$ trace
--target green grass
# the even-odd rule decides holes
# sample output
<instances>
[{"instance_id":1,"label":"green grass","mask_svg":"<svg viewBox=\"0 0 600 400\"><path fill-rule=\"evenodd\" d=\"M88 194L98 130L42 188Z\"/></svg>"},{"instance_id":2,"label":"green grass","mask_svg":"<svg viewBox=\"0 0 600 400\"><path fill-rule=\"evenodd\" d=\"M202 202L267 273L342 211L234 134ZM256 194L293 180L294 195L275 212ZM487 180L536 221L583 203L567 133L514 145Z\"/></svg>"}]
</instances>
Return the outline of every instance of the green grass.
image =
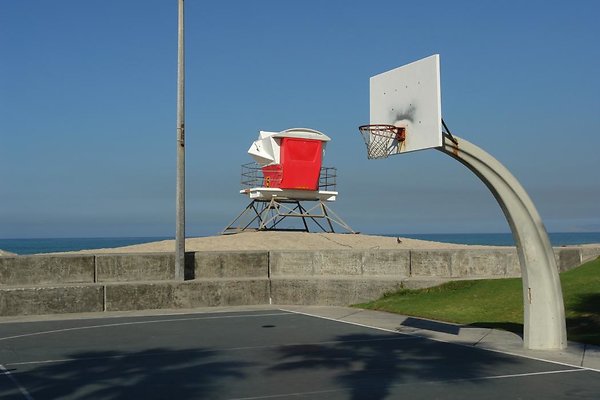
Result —
<instances>
[{"instance_id":1,"label":"green grass","mask_svg":"<svg viewBox=\"0 0 600 400\"><path fill-rule=\"evenodd\" d=\"M459 281L450 282L436 287L417 290L402 289L396 292L388 294L377 300L355 306L360 308L388 311L407 315L463 324L503 329L521 333L523 329L523 311L522 284L520 278L507 279ZM600 257L570 271L560 274L566 313L568 339L579 342L600 345Z\"/></svg>"}]
</instances>

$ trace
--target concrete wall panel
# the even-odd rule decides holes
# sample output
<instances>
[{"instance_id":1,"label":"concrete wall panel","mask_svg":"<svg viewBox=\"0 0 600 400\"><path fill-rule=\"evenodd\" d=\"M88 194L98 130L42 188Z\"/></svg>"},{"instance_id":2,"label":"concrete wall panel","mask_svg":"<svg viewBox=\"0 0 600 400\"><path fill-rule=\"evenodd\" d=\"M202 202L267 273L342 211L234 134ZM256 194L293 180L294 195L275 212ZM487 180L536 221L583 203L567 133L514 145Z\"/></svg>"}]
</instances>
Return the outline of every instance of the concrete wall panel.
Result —
<instances>
[{"instance_id":1,"label":"concrete wall panel","mask_svg":"<svg viewBox=\"0 0 600 400\"><path fill-rule=\"evenodd\" d=\"M274 304L324 305L348 305L373 300L388 292L395 291L401 287L401 281L389 279L336 278L307 277L303 278L271 278L271 296Z\"/></svg>"},{"instance_id":2,"label":"concrete wall panel","mask_svg":"<svg viewBox=\"0 0 600 400\"><path fill-rule=\"evenodd\" d=\"M410 251L406 250L370 250L362 252L363 258L362 266L363 275L370 276L381 276L408 277L410 274Z\"/></svg>"},{"instance_id":3,"label":"concrete wall panel","mask_svg":"<svg viewBox=\"0 0 600 400\"><path fill-rule=\"evenodd\" d=\"M106 285L106 304L105 302L106 311L122 311L152 309L162 309L175 307L173 292L173 284L170 282L158 282L154 283L140 283L112 284Z\"/></svg>"},{"instance_id":4,"label":"concrete wall panel","mask_svg":"<svg viewBox=\"0 0 600 400\"><path fill-rule=\"evenodd\" d=\"M268 277L269 259L269 253L265 251L216 252L195 252L195 279L214 278L256 277Z\"/></svg>"},{"instance_id":5,"label":"concrete wall panel","mask_svg":"<svg viewBox=\"0 0 600 400\"><path fill-rule=\"evenodd\" d=\"M582 255L580 249L568 248L555 248L554 250L557 266L560 272L568 271L573 268L582 264Z\"/></svg>"},{"instance_id":6,"label":"concrete wall panel","mask_svg":"<svg viewBox=\"0 0 600 400\"><path fill-rule=\"evenodd\" d=\"M78 286L38 287L16 288L6 288L0 289L0 316L33 315L63 313L98 312L103 311L103 287L98 285L83 285Z\"/></svg>"},{"instance_id":7,"label":"concrete wall panel","mask_svg":"<svg viewBox=\"0 0 600 400\"><path fill-rule=\"evenodd\" d=\"M441 277L451 277L451 271L452 251L444 250L411 250L411 276L418 277L430 276Z\"/></svg>"},{"instance_id":8,"label":"concrete wall panel","mask_svg":"<svg viewBox=\"0 0 600 400\"><path fill-rule=\"evenodd\" d=\"M314 275L314 265L315 261L313 252L307 251L270 251L270 276L309 276Z\"/></svg>"},{"instance_id":9,"label":"concrete wall panel","mask_svg":"<svg viewBox=\"0 0 600 400\"><path fill-rule=\"evenodd\" d=\"M0 257L0 285L13 286L36 285L51 285L71 283L94 283L94 256L88 255L35 255L33 256L24 256Z\"/></svg>"},{"instance_id":10,"label":"concrete wall panel","mask_svg":"<svg viewBox=\"0 0 600 400\"><path fill-rule=\"evenodd\" d=\"M507 275L507 271L512 267L512 252L516 257L516 252L509 250L499 250L476 249L472 250L460 250L453 253L451 263L452 277L502 277Z\"/></svg>"},{"instance_id":11,"label":"concrete wall panel","mask_svg":"<svg viewBox=\"0 0 600 400\"><path fill-rule=\"evenodd\" d=\"M582 257L582 262L585 262L596 259L596 258L600 257L600 247L585 246L587 247L581 247Z\"/></svg>"},{"instance_id":12,"label":"concrete wall panel","mask_svg":"<svg viewBox=\"0 0 600 400\"><path fill-rule=\"evenodd\" d=\"M187 308L211 306L225 306L244 305L269 304L269 282L266 277L261 279L241 279L237 280L231 279L198 280L185 282L178 284L174 287L174 301L177 308Z\"/></svg>"},{"instance_id":13,"label":"concrete wall panel","mask_svg":"<svg viewBox=\"0 0 600 400\"><path fill-rule=\"evenodd\" d=\"M96 255L97 282L158 281L173 279L175 259L174 255L170 253L155 253L151 254L122 254Z\"/></svg>"}]
</instances>

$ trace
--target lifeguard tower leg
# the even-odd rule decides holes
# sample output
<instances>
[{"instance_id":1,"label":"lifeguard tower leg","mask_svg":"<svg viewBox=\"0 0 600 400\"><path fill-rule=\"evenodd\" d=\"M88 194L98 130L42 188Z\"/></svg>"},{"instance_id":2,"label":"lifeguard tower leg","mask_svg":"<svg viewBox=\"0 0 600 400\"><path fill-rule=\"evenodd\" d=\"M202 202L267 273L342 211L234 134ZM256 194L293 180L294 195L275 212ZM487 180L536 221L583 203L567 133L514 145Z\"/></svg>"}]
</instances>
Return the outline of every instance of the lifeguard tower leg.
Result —
<instances>
[{"instance_id":1,"label":"lifeguard tower leg","mask_svg":"<svg viewBox=\"0 0 600 400\"><path fill-rule=\"evenodd\" d=\"M334 229L330 219L327 213L327 210L323 202L320 202L319 205L320 205L322 214L324 215L326 219L331 232L334 232Z\"/></svg>"}]
</instances>

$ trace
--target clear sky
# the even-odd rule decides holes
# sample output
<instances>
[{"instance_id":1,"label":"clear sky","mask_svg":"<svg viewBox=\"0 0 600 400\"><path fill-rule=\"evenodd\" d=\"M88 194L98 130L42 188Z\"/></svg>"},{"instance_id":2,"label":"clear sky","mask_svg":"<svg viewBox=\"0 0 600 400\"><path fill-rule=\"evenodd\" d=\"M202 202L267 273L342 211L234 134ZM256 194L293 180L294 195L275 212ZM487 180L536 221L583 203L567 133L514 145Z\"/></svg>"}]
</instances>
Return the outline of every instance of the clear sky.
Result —
<instances>
[{"instance_id":1,"label":"clear sky","mask_svg":"<svg viewBox=\"0 0 600 400\"><path fill-rule=\"evenodd\" d=\"M454 133L482 147L508 167L529 192L549 231L600 231L600 30L598 1L388 1L308 0L298 1L186 0L186 107L187 235L213 235L226 226L248 202L239 192L240 164L251 161L246 151L261 129L275 131L301 126L320 130L331 137L324 164L337 167L339 198L332 208L356 230L369 233L507 232L509 228L495 200L482 183L462 165L436 150L421 151L369 162L357 126L369 122L369 77L435 53L441 54L442 114ZM177 0L0 0L0 238L131 236L171 236L175 229Z\"/></svg>"}]
</instances>

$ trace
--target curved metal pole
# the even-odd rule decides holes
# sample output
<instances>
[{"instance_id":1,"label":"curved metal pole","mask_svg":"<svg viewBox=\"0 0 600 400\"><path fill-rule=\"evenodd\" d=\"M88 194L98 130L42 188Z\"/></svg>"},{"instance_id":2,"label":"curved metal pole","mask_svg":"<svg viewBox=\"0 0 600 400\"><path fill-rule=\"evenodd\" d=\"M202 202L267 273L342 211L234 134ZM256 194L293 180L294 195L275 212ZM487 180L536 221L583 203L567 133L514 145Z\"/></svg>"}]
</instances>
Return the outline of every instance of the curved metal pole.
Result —
<instances>
[{"instance_id":1,"label":"curved metal pole","mask_svg":"<svg viewBox=\"0 0 600 400\"><path fill-rule=\"evenodd\" d=\"M524 347L530 349L564 349L567 345L564 305L555 257L544 225L533 203L524 189L517 180L501 163L480 148L463 139L453 136L455 143L445 136L443 145L439 150L462 163L479 177L493 194L503 211L511 229L515 241L521 268L523 287L524 311Z\"/></svg>"}]
</instances>

